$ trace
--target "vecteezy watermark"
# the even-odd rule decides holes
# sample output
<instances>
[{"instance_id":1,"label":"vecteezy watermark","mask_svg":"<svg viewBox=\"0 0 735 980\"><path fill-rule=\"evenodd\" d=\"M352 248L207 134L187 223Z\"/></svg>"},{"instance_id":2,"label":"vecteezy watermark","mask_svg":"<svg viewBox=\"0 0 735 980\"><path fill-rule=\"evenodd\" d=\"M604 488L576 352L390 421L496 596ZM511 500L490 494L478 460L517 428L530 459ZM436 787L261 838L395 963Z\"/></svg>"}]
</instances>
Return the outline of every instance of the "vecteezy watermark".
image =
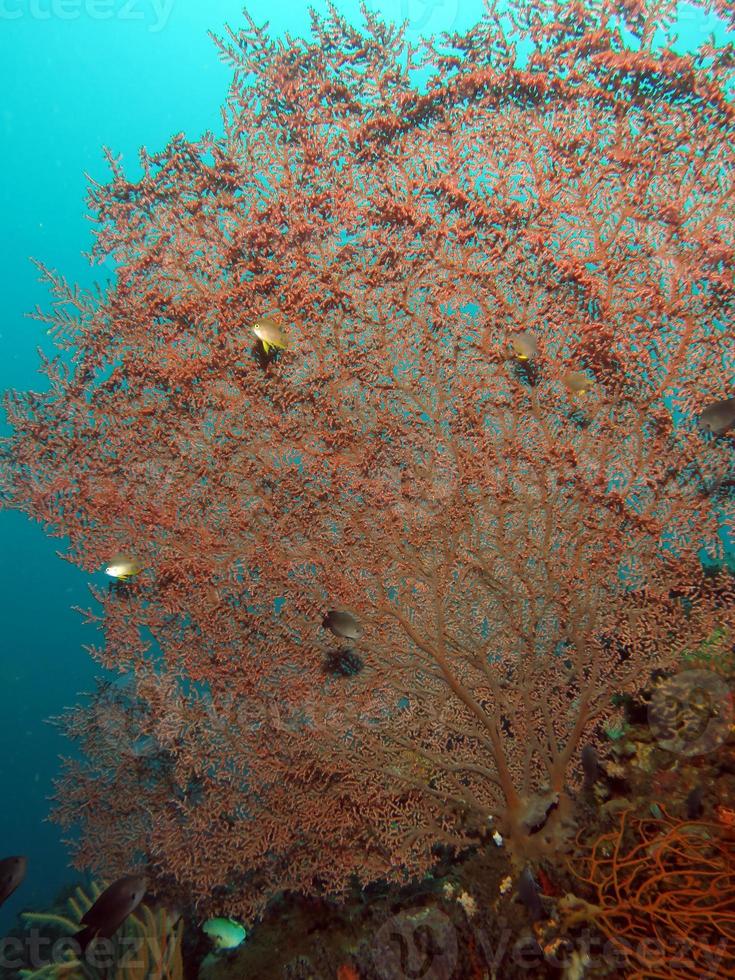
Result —
<instances>
[{"instance_id":1,"label":"vecteezy watermark","mask_svg":"<svg viewBox=\"0 0 735 980\"><path fill-rule=\"evenodd\" d=\"M717 672L701 669L691 669L679 673L662 681L653 692L648 710L648 721L655 738L661 747L679 755L692 756L714 751L724 742L733 723L733 702L731 693L724 679Z\"/></svg>"},{"instance_id":2,"label":"vecteezy watermark","mask_svg":"<svg viewBox=\"0 0 735 980\"><path fill-rule=\"evenodd\" d=\"M473 923L465 924L479 960L493 975L502 976L511 971L516 974L553 968L557 972L578 975L588 967L602 967L605 975L620 975L632 966L655 965L662 970L675 963L680 972L687 970L702 980L712 980L721 974L720 964L727 951L727 939L725 935L704 948L696 939L661 942L652 937L638 940L619 935L613 940L596 931L585 929L571 937L559 932L557 942L545 942L542 948L530 932L523 933L516 924L512 927L502 915L494 922L490 933ZM376 974L384 980L451 980L466 953L467 933L461 940L456 926L449 916L436 907L423 907L393 915L380 927L371 944L372 961Z\"/></svg>"},{"instance_id":3,"label":"vecteezy watermark","mask_svg":"<svg viewBox=\"0 0 735 980\"><path fill-rule=\"evenodd\" d=\"M459 11L460 0L392 0L383 7L385 20L400 24L407 20L409 28L424 34L438 34L444 31L450 31L456 28Z\"/></svg>"},{"instance_id":4,"label":"vecteezy watermark","mask_svg":"<svg viewBox=\"0 0 735 980\"><path fill-rule=\"evenodd\" d=\"M171 15L175 0L0 0L0 20L15 20L26 18L36 21L48 21L52 20L73 21L85 18L96 21L111 20L118 22L135 22L145 24L149 33L157 33L164 29Z\"/></svg>"},{"instance_id":5,"label":"vecteezy watermark","mask_svg":"<svg viewBox=\"0 0 735 980\"><path fill-rule=\"evenodd\" d=\"M376 474L373 487L385 507L389 508L399 517L425 527L439 519L458 494L461 482L456 464L448 454L435 452L420 462L415 462L410 469L402 469L394 465L388 465Z\"/></svg>"},{"instance_id":6,"label":"vecteezy watermark","mask_svg":"<svg viewBox=\"0 0 735 980\"><path fill-rule=\"evenodd\" d=\"M144 966L146 961L142 952L143 940L140 936L122 936L115 939L97 938L83 954L79 943L73 935L54 939L43 935L36 926L22 936L12 936L0 939L0 969L18 971L29 967L35 972L53 964L59 966L82 960L95 971L107 971L122 964L131 969Z\"/></svg>"},{"instance_id":7,"label":"vecteezy watermark","mask_svg":"<svg viewBox=\"0 0 735 980\"><path fill-rule=\"evenodd\" d=\"M406 977L415 980L446 980L451 977L457 962L457 937L455 927L448 916L436 908L423 908L403 912L388 919L376 934L373 952L373 961L379 976L387 980Z\"/></svg>"}]
</instances>

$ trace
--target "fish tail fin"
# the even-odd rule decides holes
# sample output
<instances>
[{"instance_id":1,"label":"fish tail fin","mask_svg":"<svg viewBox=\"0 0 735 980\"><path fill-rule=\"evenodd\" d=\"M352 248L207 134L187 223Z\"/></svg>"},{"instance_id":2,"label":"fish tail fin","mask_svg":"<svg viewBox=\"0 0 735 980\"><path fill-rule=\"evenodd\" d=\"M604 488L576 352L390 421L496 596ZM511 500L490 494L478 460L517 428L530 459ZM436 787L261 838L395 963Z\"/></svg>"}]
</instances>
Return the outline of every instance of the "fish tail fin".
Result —
<instances>
[{"instance_id":1,"label":"fish tail fin","mask_svg":"<svg viewBox=\"0 0 735 980\"><path fill-rule=\"evenodd\" d=\"M97 929L91 926L87 926L75 934L74 939L79 945L82 955L84 954L97 935Z\"/></svg>"}]
</instances>

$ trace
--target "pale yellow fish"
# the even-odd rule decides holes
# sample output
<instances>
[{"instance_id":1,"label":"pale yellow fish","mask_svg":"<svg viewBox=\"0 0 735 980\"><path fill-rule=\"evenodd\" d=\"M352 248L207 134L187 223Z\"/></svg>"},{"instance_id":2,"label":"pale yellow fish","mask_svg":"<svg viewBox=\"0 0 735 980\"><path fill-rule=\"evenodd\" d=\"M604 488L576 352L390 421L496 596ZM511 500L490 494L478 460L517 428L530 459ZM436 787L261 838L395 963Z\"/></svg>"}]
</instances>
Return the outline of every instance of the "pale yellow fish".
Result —
<instances>
[{"instance_id":1,"label":"pale yellow fish","mask_svg":"<svg viewBox=\"0 0 735 980\"><path fill-rule=\"evenodd\" d=\"M107 575L119 581L126 581L138 575L143 568L137 560L128 556L119 555L112 559L110 563L106 566L104 570Z\"/></svg>"},{"instance_id":2,"label":"pale yellow fish","mask_svg":"<svg viewBox=\"0 0 735 980\"><path fill-rule=\"evenodd\" d=\"M280 349L287 350L290 346L290 341L286 327L271 317L263 317L256 322L253 327L253 331L255 335L260 341L266 354L272 349Z\"/></svg>"},{"instance_id":3,"label":"pale yellow fish","mask_svg":"<svg viewBox=\"0 0 735 980\"><path fill-rule=\"evenodd\" d=\"M529 331L523 331L511 336L511 343L515 355L517 359L523 361L528 360L534 357L538 354L538 345L535 337Z\"/></svg>"},{"instance_id":4,"label":"pale yellow fish","mask_svg":"<svg viewBox=\"0 0 735 980\"><path fill-rule=\"evenodd\" d=\"M583 371L568 371L563 377L563 382L569 391L574 395L584 395L594 387L595 383L594 379L589 377Z\"/></svg>"}]
</instances>

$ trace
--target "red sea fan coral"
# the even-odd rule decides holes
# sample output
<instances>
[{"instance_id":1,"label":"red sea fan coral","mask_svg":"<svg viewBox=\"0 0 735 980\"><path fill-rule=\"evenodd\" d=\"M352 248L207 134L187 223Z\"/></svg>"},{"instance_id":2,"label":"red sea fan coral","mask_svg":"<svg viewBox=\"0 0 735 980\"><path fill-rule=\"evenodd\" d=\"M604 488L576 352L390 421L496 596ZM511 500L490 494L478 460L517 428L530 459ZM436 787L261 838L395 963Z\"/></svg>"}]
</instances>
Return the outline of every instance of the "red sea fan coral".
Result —
<instances>
[{"instance_id":1,"label":"red sea fan coral","mask_svg":"<svg viewBox=\"0 0 735 980\"><path fill-rule=\"evenodd\" d=\"M57 302L48 322L60 355L45 365L49 391L11 394L2 472L5 500L70 540L68 559L91 571L118 554L133 553L144 571L87 613L105 634L99 661L134 676L131 696L161 759L142 771L101 751L96 733L105 712L72 719L90 754L62 782L60 819L82 822L81 864L141 856L201 900L235 914L251 914L278 887L340 891L352 877L403 876L429 868L438 842L460 846L497 825L520 862L555 849L565 828L578 749L610 712L613 693L636 690L720 627L735 626L732 577L703 568L702 550L717 568L732 514L733 439L703 434L695 418L706 404L733 395L733 126L729 47L683 56L657 45L672 6L548 3L490 11L471 31L410 49L400 31L368 14L362 31L333 13L313 20L313 40L276 43L250 21L219 47L236 72L220 136L177 137L158 155L141 152L142 177L132 182L109 153L113 179L89 192L97 233L94 255L117 262L116 282L99 295L84 296L49 275ZM354 673L325 673L336 639L319 625L328 609L348 609L363 625ZM266 315L289 328L289 350L253 357L253 324Z\"/></svg>"},{"instance_id":2,"label":"red sea fan coral","mask_svg":"<svg viewBox=\"0 0 735 980\"><path fill-rule=\"evenodd\" d=\"M575 917L594 921L609 939L627 968L625 975L633 980L686 980L693 976L731 976L735 970L735 908L732 897L735 889L735 836L728 827L699 821L676 821L665 813L658 819L640 819L623 812L615 829L601 836L582 859L580 879L593 888L595 905L565 899L571 923Z\"/></svg>"}]
</instances>

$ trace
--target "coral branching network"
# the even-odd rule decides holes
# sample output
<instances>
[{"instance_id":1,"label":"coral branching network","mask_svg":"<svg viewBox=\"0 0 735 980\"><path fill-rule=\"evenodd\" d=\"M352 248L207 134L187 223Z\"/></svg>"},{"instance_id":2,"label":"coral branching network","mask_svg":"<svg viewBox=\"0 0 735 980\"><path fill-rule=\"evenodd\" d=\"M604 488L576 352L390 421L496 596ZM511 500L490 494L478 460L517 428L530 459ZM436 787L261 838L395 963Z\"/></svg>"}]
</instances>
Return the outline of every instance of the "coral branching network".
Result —
<instances>
[{"instance_id":1,"label":"coral branching network","mask_svg":"<svg viewBox=\"0 0 735 980\"><path fill-rule=\"evenodd\" d=\"M158 154L142 150L134 178L109 151L110 180L88 192L95 228L94 260L115 263L114 281L88 294L45 269L54 298L51 312L38 311L58 351L44 361L45 391L9 393L5 405L13 432L2 447L2 500L68 540L66 559L92 574L122 555L128 571L84 613L102 632L92 656L121 676L67 716L65 727L82 745L59 784L57 820L81 826L76 861L109 878L136 864L220 914L251 916L280 888L341 894L351 880L404 879L430 869L437 844L459 848L493 831L502 835L518 865L554 854L568 835L581 751L615 712L614 694L634 693L717 630L735 629L735 595L723 548L733 524L733 377L735 116L732 48L711 38L686 52L674 41L674 3L524 1L488 10L472 30L410 45L401 29L366 12L358 29L333 10L313 19L310 39L276 40L250 20L215 43L235 73L218 134L175 138Z\"/></svg>"}]
</instances>

